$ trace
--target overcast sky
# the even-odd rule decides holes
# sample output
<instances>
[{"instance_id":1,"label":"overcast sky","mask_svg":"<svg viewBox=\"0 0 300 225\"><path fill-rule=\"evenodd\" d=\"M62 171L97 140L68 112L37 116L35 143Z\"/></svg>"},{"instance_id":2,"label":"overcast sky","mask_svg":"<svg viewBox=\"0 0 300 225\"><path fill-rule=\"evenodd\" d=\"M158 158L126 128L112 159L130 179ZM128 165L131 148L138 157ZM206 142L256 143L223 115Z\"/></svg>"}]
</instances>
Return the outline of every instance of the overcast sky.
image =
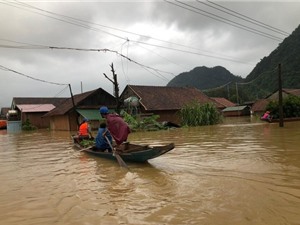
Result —
<instances>
[{"instance_id":1,"label":"overcast sky","mask_svg":"<svg viewBox=\"0 0 300 225\"><path fill-rule=\"evenodd\" d=\"M100 87L113 95L113 84L104 77L103 73L112 78L110 64L113 63L116 71L121 93L127 84L164 86L177 75L199 66L215 67L221 65L235 75L246 77L260 60L271 53L287 36L297 28L300 23L300 1L170 1L81 1L0 1L0 107L10 106L13 97L69 97L70 93L67 84L71 84L73 94L89 91ZM54 49L49 47L59 47Z\"/></svg>"}]
</instances>

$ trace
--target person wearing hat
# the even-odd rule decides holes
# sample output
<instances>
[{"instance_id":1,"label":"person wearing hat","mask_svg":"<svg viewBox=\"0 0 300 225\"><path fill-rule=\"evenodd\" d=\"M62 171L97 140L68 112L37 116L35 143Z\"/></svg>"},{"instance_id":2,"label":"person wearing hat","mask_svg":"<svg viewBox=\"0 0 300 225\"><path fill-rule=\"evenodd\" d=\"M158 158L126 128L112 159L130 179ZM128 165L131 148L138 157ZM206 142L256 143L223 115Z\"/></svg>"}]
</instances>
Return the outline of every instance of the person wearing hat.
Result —
<instances>
[{"instance_id":1,"label":"person wearing hat","mask_svg":"<svg viewBox=\"0 0 300 225\"><path fill-rule=\"evenodd\" d=\"M90 121L86 118L83 118L83 120L81 124L79 126L78 134L78 138L82 140L84 139L88 139L92 137L90 130L90 127L88 123Z\"/></svg>"},{"instance_id":2,"label":"person wearing hat","mask_svg":"<svg viewBox=\"0 0 300 225\"><path fill-rule=\"evenodd\" d=\"M106 106L102 106L99 110L102 117L106 119L107 127L108 130L112 136L115 141L117 145L117 149L120 149L120 145L124 142L126 142L129 134L131 132L129 127L127 123L117 114L110 114L108 109Z\"/></svg>"}]
</instances>

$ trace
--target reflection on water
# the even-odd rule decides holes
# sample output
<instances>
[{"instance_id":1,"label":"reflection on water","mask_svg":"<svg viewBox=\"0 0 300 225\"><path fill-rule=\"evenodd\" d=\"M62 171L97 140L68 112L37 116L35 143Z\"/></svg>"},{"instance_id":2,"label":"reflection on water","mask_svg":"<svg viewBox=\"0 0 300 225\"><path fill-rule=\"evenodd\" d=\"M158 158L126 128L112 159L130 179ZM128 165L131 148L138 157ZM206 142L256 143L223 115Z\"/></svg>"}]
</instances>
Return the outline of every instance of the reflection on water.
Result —
<instances>
[{"instance_id":1,"label":"reflection on water","mask_svg":"<svg viewBox=\"0 0 300 225\"><path fill-rule=\"evenodd\" d=\"M177 129L166 131L130 134L130 142L143 143L154 145L174 142L176 146L174 150L145 164L128 163L131 171L119 167L117 162L98 158L73 149L69 133L44 131L24 132L17 134L8 134L4 131L0 130L0 198L1 224L11 225L16 224L122 224L266 224L299 224L300 194L300 122L286 123L283 128L279 128L278 124L258 123L254 121L234 118L220 125L202 127Z\"/></svg>"}]
</instances>

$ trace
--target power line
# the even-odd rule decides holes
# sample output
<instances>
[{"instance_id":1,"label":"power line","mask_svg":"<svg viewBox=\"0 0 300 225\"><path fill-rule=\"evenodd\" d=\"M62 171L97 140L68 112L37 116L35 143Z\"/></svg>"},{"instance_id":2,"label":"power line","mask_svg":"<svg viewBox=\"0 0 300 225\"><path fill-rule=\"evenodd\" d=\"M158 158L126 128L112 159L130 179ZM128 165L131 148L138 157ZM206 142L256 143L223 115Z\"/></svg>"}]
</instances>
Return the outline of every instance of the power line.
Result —
<instances>
[{"instance_id":1,"label":"power line","mask_svg":"<svg viewBox=\"0 0 300 225\"><path fill-rule=\"evenodd\" d=\"M84 22L82 23L92 24L98 26L104 27L105 28L114 30L119 31L125 33L134 35L144 39L150 39L154 40L168 44L175 45L182 47L199 51L203 51L208 53L212 53L214 52L207 51L189 46L173 42L171 42L160 39L150 36L137 33L128 31L122 29L116 28L110 26L104 25L97 23L95 23L80 19L64 15L53 12L29 5L30 4L20 3L26 7L35 8L33 9L38 10L51 14L75 21ZM106 31L107 34L112 35L118 38L120 38L126 41L136 42L138 41L130 40L127 38L115 35L111 33L107 32ZM147 43L139 41L138 43L144 44L148 44ZM225 57L229 57L228 56L221 54L219 54ZM39 15L43 15L47 17L47 15L41 14ZM105 31L101 30L99 31L103 32ZM48 18L52 18L54 17L50 17ZM77 25L75 24L71 23L74 25ZM160 46L155 46L158 47Z\"/></svg>"},{"instance_id":2,"label":"power line","mask_svg":"<svg viewBox=\"0 0 300 225\"><path fill-rule=\"evenodd\" d=\"M36 78L33 77L22 73L14 70L12 69L10 69L4 66L0 65L0 69L4 70L5 71L9 71L25 77L33 80L45 83L57 85L67 85L69 84L60 83L52 82Z\"/></svg>"},{"instance_id":3,"label":"power line","mask_svg":"<svg viewBox=\"0 0 300 225\"><path fill-rule=\"evenodd\" d=\"M242 14L235 11L227 8L221 5L211 1L207 0L207 2L208 2L219 7L228 11L230 11L229 12L224 11L224 10L219 9L216 7L211 6L205 3L198 0L195 1L199 1L197 2L204 4L210 7L214 8L218 10L226 13L233 16L249 22L265 28L281 34L284 35L288 36L290 33L287 32L269 25L262 22L254 19ZM230 12L233 12L231 13L228 13ZM235 13L236 15L234 15Z\"/></svg>"},{"instance_id":4,"label":"power line","mask_svg":"<svg viewBox=\"0 0 300 225\"><path fill-rule=\"evenodd\" d=\"M193 47L171 42L166 41L152 37L135 33L134 32L130 32L115 28L95 23L87 22L89 21L81 20L76 18L63 15L35 7L28 4L22 3L16 3L14 4L21 5L24 7L30 8L41 11L45 13L51 14L57 16L63 17L64 19L60 19L55 17L46 15L38 12L27 9L21 8L21 7L5 3L7 5L15 7L35 13L50 18L84 28L94 31L99 32L99 31L123 40L150 46L175 51L207 57L224 60L239 63L251 65L253 64L236 59L225 55L219 54L220 56L213 55L204 53L195 52L187 50L180 50L182 49L168 47L156 44L152 44L140 41L130 40L127 38L122 37L106 31L92 27L84 23L92 24L103 27L120 31L122 32L131 34L136 35L143 38L148 38L165 43L182 47L199 51L204 51ZM204 52L211 53L213 52L206 51Z\"/></svg>"},{"instance_id":5,"label":"power line","mask_svg":"<svg viewBox=\"0 0 300 225\"><path fill-rule=\"evenodd\" d=\"M216 87L208 89L201 90L204 92L207 92L220 89L225 87L232 83L232 81L229 81L229 82L223 85Z\"/></svg>"},{"instance_id":6,"label":"power line","mask_svg":"<svg viewBox=\"0 0 300 225\"><path fill-rule=\"evenodd\" d=\"M228 61L244 64L250 65L254 65L251 63L245 62L238 60L232 59L234 58L229 58L214 56L206 54L203 54L195 52L184 50L168 47L154 44L146 43L138 41L131 41L140 44L149 45L147 46L157 47L169 50L196 55L212 58ZM36 45L28 44L30 45L26 47L23 46L19 49L41 49L45 48L45 46L41 45ZM114 50L104 49L84 49L80 49L83 51L112 51ZM58 47L46 47L48 48L58 49L81 50L78 48ZM19 48L15 46L4 45L0 45L0 47L7 48ZM119 54L125 58L126 58L126 56L122 54L118 53ZM116 52L118 51L113 51ZM133 60L128 60L131 61Z\"/></svg>"},{"instance_id":7,"label":"power line","mask_svg":"<svg viewBox=\"0 0 300 225\"><path fill-rule=\"evenodd\" d=\"M151 74L157 74L159 78L162 78L166 80L167 78L164 77L161 73L171 74L174 75L173 73L166 71L161 70L148 66L142 64L134 60L115 50L105 49L97 49L89 48L91 49L83 48L76 48L66 47L48 46L38 45L34 45L28 44L31 46L35 48L41 49L45 49L64 50L68 50L83 51L102 52L109 52L114 53L119 56L131 62L140 66L148 71L152 71L156 72ZM21 74L22 75L26 76L27 75ZM35 78L29 77L33 79ZM10 70L7 68L6 68L6 69ZM8 47L10 46L5 46ZM17 71L12 71L15 72Z\"/></svg>"},{"instance_id":8,"label":"power line","mask_svg":"<svg viewBox=\"0 0 300 225\"><path fill-rule=\"evenodd\" d=\"M275 36L258 30L244 25L225 18L206 11L193 6L186 3L176 0L174 1L180 4L178 4L174 3L167 0L163 0L168 3L187 10L215 20L239 28L255 34L277 41L281 41L284 39Z\"/></svg>"},{"instance_id":9,"label":"power line","mask_svg":"<svg viewBox=\"0 0 300 225\"><path fill-rule=\"evenodd\" d=\"M157 69L154 68L149 66L144 65L128 57L123 54L122 54L115 50L111 50L106 48L107 49L97 49L89 48L91 49L80 48L62 47L48 46L49 49L64 50L68 50L85 51L108 52L114 53L119 56L126 59L131 62L136 64L144 68L146 68L154 71L159 72L170 74L174 74L173 73Z\"/></svg>"}]
</instances>

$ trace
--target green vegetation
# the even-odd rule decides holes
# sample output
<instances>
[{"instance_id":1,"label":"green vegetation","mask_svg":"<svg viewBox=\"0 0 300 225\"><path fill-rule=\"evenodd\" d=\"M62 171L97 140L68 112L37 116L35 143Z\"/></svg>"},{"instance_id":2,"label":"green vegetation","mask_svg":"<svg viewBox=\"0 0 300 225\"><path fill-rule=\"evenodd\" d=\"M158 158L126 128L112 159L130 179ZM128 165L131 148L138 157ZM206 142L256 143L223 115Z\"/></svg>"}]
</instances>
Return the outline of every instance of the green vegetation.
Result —
<instances>
[{"instance_id":1,"label":"green vegetation","mask_svg":"<svg viewBox=\"0 0 300 225\"><path fill-rule=\"evenodd\" d=\"M224 68L220 67L209 68L203 67L197 67L191 71L179 74L169 82L168 86L177 86L182 87L186 86L195 87L201 90L210 97L223 97L229 99L230 101L242 104L247 101L252 101L266 97L278 89L278 65L281 63L282 87L286 89L296 89L300 88L300 26L297 27L293 33L289 36L274 50L266 57L262 56L262 58L253 69L248 76L244 79L238 76L232 74Z\"/></svg>"},{"instance_id":2,"label":"green vegetation","mask_svg":"<svg viewBox=\"0 0 300 225\"><path fill-rule=\"evenodd\" d=\"M167 85L168 86L183 87L187 86L191 87L195 87L201 90L208 89L221 86L227 83L234 82L242 82L243 80L240 76L236 76L231 73L226 69L224 67L218 66L212 68L208 68L208 67L203 66L201 67L197 67L192 70L191 71L182 73L177 76L170 81Z\"/></svg>"},{"instance_id":3,"label":"green vegetation","mask_svg":"<svg viewBox=\"0 0 300 225\"><path fill-rule=\"evenodd\" d=\"M159 115L153 115L149 117L142 118L135 116L133 116L125 112L123 112L123 116L124 120L128 123L132 131L153 131L157 130L166 129L161 123L157 122L157 120L159 117Z\"/></svg>"},{"instance_id":4,"label":"green vegetation","mask_svg":"<svg viewBox=\"0 0 300 225\"><path fill-rule=\"evenodd\" d=\"M290 95L290 96L287 97L283 99L283 113L284 118L296 117L300 117L300 97ZM266 110L270 111L274 119L279 118L279 105L278 101L272 101L267 105Z\"/></svg>"},{"instance_id":5,"label":"green vegetation","mask_svg":"<svg viewBox=\"0 0 300 225\"><path fill-rule=\"evenodd\" d=\"M38 128L36 126L32 125L29 119L25 119L27 120L22 124L22 130L30 131L31 130L35 130Z\"/></svg>"},{"instance_id":6,"label":"green vegetation","mask_svg":"<svg viewBox=\"0 0 300 225\"><path fill-rule=\"evenodd\" d=\"M182 125L187 126L196 126L211 125L220 123L222 118L219 112L215 106L211 103L201 104L197 102L191 102L193 103L186 104L180 111L180 117L182 121Z\"/></svg>"},{"instance_id":7,"label":"green vegetation","mask_svg":"<svg viewBox=\"0 0 300 225\"><path fill-rule=\"evenodd\" d=\"M84 147L85 148L92 146L96 145L95 144L95 140L85 140L87 139L83 140L80 142L80 145Z\"/></svg>"}]
</instances>

